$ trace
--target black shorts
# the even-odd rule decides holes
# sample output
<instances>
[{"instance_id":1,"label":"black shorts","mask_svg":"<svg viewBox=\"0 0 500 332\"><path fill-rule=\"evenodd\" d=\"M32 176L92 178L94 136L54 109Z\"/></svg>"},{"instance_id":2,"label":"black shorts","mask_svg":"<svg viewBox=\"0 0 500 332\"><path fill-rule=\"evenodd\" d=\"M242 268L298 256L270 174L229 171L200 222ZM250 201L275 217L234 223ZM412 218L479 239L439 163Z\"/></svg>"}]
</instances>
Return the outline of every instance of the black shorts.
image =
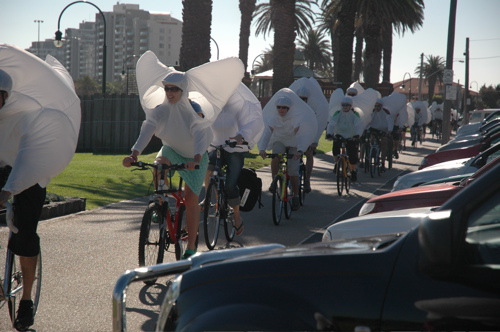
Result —
<instances>
[{"instance_id":1,"label":"black shorts","mask_svg":"<svg viewBox=\"0 0 500 332\"><path fill-rule=\"evenodd\" d=\"M20 231L16 234L12 234L8 246L9 249L18 256L31 257L37 256L40 252L40 240L37 231L38 222L44 205L46 193L46 189L37 184L14 196L14 224Z\"/></svg>"}]
</instances>

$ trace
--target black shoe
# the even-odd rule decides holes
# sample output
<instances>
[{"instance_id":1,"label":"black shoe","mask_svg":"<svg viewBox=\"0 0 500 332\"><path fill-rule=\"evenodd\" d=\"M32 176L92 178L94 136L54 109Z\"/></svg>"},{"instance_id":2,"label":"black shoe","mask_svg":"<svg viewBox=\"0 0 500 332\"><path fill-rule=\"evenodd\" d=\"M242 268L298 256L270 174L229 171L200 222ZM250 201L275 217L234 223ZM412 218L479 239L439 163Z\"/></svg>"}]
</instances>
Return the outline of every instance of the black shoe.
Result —
<instances>
[{"instance_id":1,"label":"black shoe","mask_svg":"<svg viewBox=\"0 0 500 332\"><path fill-rule=\"evenodd\" d=\"M351 180L352 182L356 182L357 180L357 172L356 170L352 170L351 173Z\"/></svg>"},{"instance_id":2,"label":"black shoe","mask_svg":"<svg viewBox=\"0 0 500 332\"><path fill-rule=\"evenodd\" d=\"M394 159L398 159L399 158L399 154L396 150L394 153Z\"/></svg>"},{"instance_id":3,"label":"black shoe","mask_svg":"<svg viewBox=\"0 0 500 332\"><path fill-rule=\"evenodd\" d=\"M336 163L333 168L333 173L336 173Z\"/></svg>"},{"instance_id":4,"label":"black shoe","mask_svg":"<svg viewBox=\"0 0 500 332\"><path fill-rule=\"evenodd\" d=\"M276 186L274 182L272 183L271 184L269 188L269 192L273 193L273 195L276 191Z\"/></svg>"},{"instance_id":5,"label":"black shoe","mask_svg":"<svg viewBox=\"0 0 500 332\"><path fill-rule=\"evenodd\" d=\"M308 180L307 179L304 183L304 192L306 193L310 193L311 191L310 181Z\"/></svg>"},{"instance_id":6,"label":"black shoe","mask_svg":"<svg viewBox=\"0 0 500 332\"><path fill-rule=\"evenodd\" d=\"M380 171L381 173L385 173L386 172L386 168L383 166L381 166Z\"/></svg>"},{"instance_id":7,"label":"black shoe","mask_svg":"<svg viewBox=\"0 0 500 332\"><path fill-rule=\"evenodd\" d=\"M299 210L300 206L300 201L299 197L293 197L292 200L292 211L296 211Z\"/></svg>"},{"instance_id":8,"label":"black shoe","mask_svg":"<svg viewBox=\"0 0 500 332\"><path fill-rule=\"evenodd\" d=\"M34 324L33 301L29 300L21 300L19 306L16 319L14 323L14 327L19 331L24 331Z\"/></svg>"}]
</instances>

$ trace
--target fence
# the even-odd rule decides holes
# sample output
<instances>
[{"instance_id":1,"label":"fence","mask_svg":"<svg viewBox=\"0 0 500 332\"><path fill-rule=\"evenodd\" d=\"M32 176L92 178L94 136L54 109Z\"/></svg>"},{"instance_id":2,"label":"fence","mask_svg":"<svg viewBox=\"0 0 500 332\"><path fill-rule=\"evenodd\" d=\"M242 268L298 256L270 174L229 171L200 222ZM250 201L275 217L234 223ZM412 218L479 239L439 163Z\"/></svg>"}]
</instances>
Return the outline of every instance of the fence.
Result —
<instances>
[{"instance_id":1,"label":"fence","mask_svg":"<svg viewBox=\"0 0 500 332\"><path fill-rule=\"evenodd\" d=\"M126 154L130 153L130 149L138 138L141 126L145 118L145 114L140 104L138 95L129 95L123 94L106 96L98 95L80 97L81 101L81 110L82 118L78 143L77 148L77 152L91 152L96 154L111 153L122 153ZM161 141L154 136L150 143L143 153L148 153L159 150L161 146Z\"/></svg>"}]
</instances>

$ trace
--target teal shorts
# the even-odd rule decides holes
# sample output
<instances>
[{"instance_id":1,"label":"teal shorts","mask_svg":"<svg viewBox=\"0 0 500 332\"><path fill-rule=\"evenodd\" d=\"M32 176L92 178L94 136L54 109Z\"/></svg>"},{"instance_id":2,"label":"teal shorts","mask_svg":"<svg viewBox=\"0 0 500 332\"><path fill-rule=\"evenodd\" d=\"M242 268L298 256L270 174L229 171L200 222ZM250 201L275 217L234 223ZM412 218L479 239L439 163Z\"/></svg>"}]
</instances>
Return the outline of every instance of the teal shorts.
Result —
<instances>
[{"instance_id":1,"label":"teal shorts","mask_svg":"<svg viewBox=\"0 0 500 332\"><path fill-rule=\"evenodd\" d=\"M191 170L183 170L179 171L179 174L182 178L186 184L195 194L199 195L203 186L204 180L208 165L208 154L206 151L202 156L199 169ZM161 149L157 155L157 157L161 156L166 158L173 164L181 163L185 163L189 161L193 161L193 158L186 158L180 155L175 151L171 147L164 145Z\"/></svg>"}]
</instances>

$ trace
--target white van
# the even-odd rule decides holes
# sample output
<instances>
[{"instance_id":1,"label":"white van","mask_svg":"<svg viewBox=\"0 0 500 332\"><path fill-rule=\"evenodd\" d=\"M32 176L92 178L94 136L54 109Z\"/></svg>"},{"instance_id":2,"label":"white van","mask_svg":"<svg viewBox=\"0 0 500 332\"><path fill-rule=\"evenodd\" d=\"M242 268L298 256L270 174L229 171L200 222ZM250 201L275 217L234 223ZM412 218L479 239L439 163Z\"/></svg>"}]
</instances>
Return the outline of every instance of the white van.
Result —
<instances>
[{"instance_id":1,"label":"white van","mask_svg":"<svg viewBox=\"0 0 500 332\"><path fill-rule=\"evenodd\" d=\"M479 109L475 110L470 114L469 123L481 122L484 118L493 112L498 111L500 111L500 109Z\"/></svg>"}]
</instances>

